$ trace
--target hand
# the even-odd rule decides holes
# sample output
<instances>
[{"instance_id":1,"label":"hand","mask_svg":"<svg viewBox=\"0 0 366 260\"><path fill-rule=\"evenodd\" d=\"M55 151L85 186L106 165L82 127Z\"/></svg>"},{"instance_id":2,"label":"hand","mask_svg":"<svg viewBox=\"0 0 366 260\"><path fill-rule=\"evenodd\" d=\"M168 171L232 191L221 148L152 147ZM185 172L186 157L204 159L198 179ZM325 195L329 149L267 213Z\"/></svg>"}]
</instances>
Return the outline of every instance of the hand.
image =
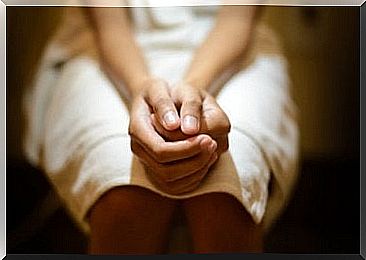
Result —
<instances>
[{"instance_id":1,"label":"hand","mask_svg":"<svg viewBox=\"0 0 366 260\"><path fill-rule=\"evenodd\" d=\"M174 131L180 127L180 120L174 103L169 93L168 86L163 80L157 79L147 79L143 84L139 93L134 96L131 107L130 118L129 133L131 137L131 149L147 168L150 175L155 182L164 190L169 193L176 194L189 191L197 187L209 168L217 160L217 155L215 151L217 147L216 142L208 135L200 134L190 138L173 142L164 140L155 130L152 121L151 115L154 114L156 122L166 131Z\"/></svg>"},{"instance_id":2,"label":"hand","mask_svg":"<svg viewBox=\"0 0 366 260\"><path fill-rule=\"evenodd\" d=\"M187 84L182 83L175 88L171 90L171 95L176 105L180 111L181 123L181 128L173 131L167 131L159 122L156 118L155 114L151 114L151 119L157 132L168 141L184 140L195 134L206 134L212 137L217 143L218 147L217 151L219 155L228 149L228 134L230 131L230 123L228 118L225 113L220 107L212 96L203 90L197 89Z\"/></svg>"}]
</instances>

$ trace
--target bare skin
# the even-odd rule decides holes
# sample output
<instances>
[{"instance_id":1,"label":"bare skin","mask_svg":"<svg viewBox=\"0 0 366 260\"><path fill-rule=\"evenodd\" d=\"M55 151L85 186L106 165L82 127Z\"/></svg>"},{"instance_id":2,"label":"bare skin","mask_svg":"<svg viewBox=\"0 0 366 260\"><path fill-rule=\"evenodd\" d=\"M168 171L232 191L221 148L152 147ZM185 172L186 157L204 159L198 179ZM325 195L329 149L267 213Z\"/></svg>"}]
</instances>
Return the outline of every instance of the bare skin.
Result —
<instances>
[{"instance_id":1,"label":"bare skin","mask_svg":"<svg viewBox=\"0 0 366 260\"><path fill-rule=\"evenodd\" d=\"M233 253L235 252L258 253L262 252L262 230L261 226L254 223L250 216L237 200L230 195L223 193L211 193L185 200L183 205L188 223L189 230L192 236L193 242L193 253Z\"/></svg>"},{"instance_id":2,"label":"bare skin","mask_svg":"<svg viewBox=\"0 0 366 260\"><path fill-rule=\"evenodd\" d=\"M224 6L219 12L216 24L200 48L198 48L190 66L180 84L171 90L166 80L153 77L149 72L140 49L136 44L126 8L89 8L86 12L94 28L103 64L107 73L114 82L122 97L129 100L131 149L144 165L159 187L167 193L178 194L196 189L218 157L228 149L228 136L230 129L230 122L213 97L206 91L212 82L226 69L236 63L248 46L255 18L255 7L240 7ZM158 197L141 188L131 187L120 187L106 193L90 211L91 234L90 253L162 253L166 239L166 231L169 227L171 213L175 207L175 201ZM193 238L195 252L260 251L260 232L243 208L237 201L228 195L218 194L210 194L193 198L183 202L184 208ZM123 82L125 87L121 88L119 82ZM206 215L203 219L197 216ZM136 241L143 236L144 240Z\"/></svg>"},{"instance_id":3,"label":"bare skin","mask_svg":"<svg viewBox=\"0 0 366 260\"><path fill-rule=\"evenodd\" d=\"M167 199L145 189L137 187L128 186L126 187L119 187L109 191L96 202L90 215L91 237L90 235L89 253L94 254L157 254L165 251L167 235L169 230L171 218L177 202L172 200Z\"/></svg>"}]
</instances>

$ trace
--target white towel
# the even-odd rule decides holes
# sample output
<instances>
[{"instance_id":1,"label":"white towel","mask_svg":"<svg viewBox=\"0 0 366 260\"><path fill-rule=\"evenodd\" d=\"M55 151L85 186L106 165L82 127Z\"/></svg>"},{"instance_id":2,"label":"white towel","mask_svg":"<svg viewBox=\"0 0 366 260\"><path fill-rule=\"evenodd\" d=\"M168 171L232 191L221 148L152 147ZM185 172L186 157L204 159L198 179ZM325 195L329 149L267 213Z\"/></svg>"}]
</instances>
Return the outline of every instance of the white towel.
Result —
<instances>
[{"instance_id":1,"label":"white towel","mask_svg":"<svg viewBox=\"0 0 366 260\"><path fill-rule=\"evenodd\" d=\"M286 203L297 176L296 165L297 161L298 139L296 120L296 109L289 94L289 82L287 76L286 62L281 56L267 54L257 55L251 64L232 78L223 88L216 99L228 115L233 127L229 136L230 146L229 151L223 155L199 188L192 192L178 196L172 196L162 192L150 182L141 164L132 154L129 146L128 125L128 112L114 87L94 59L82 56L69 59L67 50L55 43L51 43L45 54L34 83L25 96L24 100L27 123L27 131L25 137L25 152L31 162L42 167L67 207L78 222L88 231L87 213L89 209L104 192L118 185L139 185L169 197L179 199L190 197L209 192L226 192L238 199L253 218L256 223L263 221L265 228L269 227ZM156 19L155 15L161 16L166 10L156 9L134 9L135 17L148 17L149 29L143 25L136 33L138 41L144 51L149 66L153 73L173 83L179 80L190 61L194 50L203 40L214 23L214 9L209 16L204 12L197 12L191 7L170 9L177 17L170 15ZM66 61L62 68L54 67L61 61ZM267 187L271 183L271 194ZM141 11L146 13L141 16Z\"/></svg>"}]
</instances>

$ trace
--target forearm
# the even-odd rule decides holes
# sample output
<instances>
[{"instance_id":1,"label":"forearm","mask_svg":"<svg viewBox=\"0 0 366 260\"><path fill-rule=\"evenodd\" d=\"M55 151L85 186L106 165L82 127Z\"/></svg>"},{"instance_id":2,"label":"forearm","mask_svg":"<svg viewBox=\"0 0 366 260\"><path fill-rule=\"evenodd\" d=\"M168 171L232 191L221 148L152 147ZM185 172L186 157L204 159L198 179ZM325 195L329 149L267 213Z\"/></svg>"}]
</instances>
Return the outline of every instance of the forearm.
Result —
<instances>
[{"instance_id":1,"label":"forearm","mask_svg":"<svg viewBox=\"0 0 366 260\"><path fill-rule=\"evenodd\" d=\"M132 96L138 93L143 84L142 83L145 79L149 77L149 72L140 49L135 41L134 36L127 12L127 8L87 8L86 12L90 20L95 32L98 47L100 51L101 62L111 78L115 81L117 88L121 88L122 84L118 84L123 81L123 86L127 88L127 94ZM118 89L120 93L126 92L121 89Z\"/></svg>"},{"instance_id":2,"label":"forearm","mask_svg":"<svg viewBox=\"0 0 366 260\"><path fill-rule=\"evenodd\" d=\"M209 87L212 82L227 68L238 60L245 51L249 43L254 26L257 8L253 6L223 6L219 13L216 24L202 45L197 51L184 77L184 81L196 87L205 89Z\"/></svg>"}]
</instances>

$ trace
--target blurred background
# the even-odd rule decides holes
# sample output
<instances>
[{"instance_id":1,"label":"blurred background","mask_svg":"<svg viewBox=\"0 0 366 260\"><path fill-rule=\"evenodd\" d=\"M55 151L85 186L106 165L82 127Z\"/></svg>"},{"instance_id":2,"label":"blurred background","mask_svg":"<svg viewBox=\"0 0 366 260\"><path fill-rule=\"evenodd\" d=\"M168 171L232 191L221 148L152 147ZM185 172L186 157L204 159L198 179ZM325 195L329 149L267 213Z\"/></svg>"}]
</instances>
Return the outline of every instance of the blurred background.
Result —
<instances>
[{"instance_id":1,"label":"blurred background","mask_svg":"<svg viewBox=\"0 0 366 260\"><path fill-rule=\"evenodd\" d=\"M300 177L296 190L290 204L266 237L265 252L292 253L359 253L359 175L359 142L360 136L359 115L359 8L351 7L266 7L262 18L280 35L289 63L289 70L293 85L293 95L300 111L301 150ZM37 67L37 63L48 38L56 27L60 19L60 8L34 7L7 7L7 116L6 120L7 132L6 140L7 144L7 253L84 253L87 241L63 209L49 184L40 171L30 166L25 160L21 150L21 140L23 124L20 101L23 89L30 81ZM172 251L182 243L177 235L172 243Z\"/></svg>"}]
</instances>

